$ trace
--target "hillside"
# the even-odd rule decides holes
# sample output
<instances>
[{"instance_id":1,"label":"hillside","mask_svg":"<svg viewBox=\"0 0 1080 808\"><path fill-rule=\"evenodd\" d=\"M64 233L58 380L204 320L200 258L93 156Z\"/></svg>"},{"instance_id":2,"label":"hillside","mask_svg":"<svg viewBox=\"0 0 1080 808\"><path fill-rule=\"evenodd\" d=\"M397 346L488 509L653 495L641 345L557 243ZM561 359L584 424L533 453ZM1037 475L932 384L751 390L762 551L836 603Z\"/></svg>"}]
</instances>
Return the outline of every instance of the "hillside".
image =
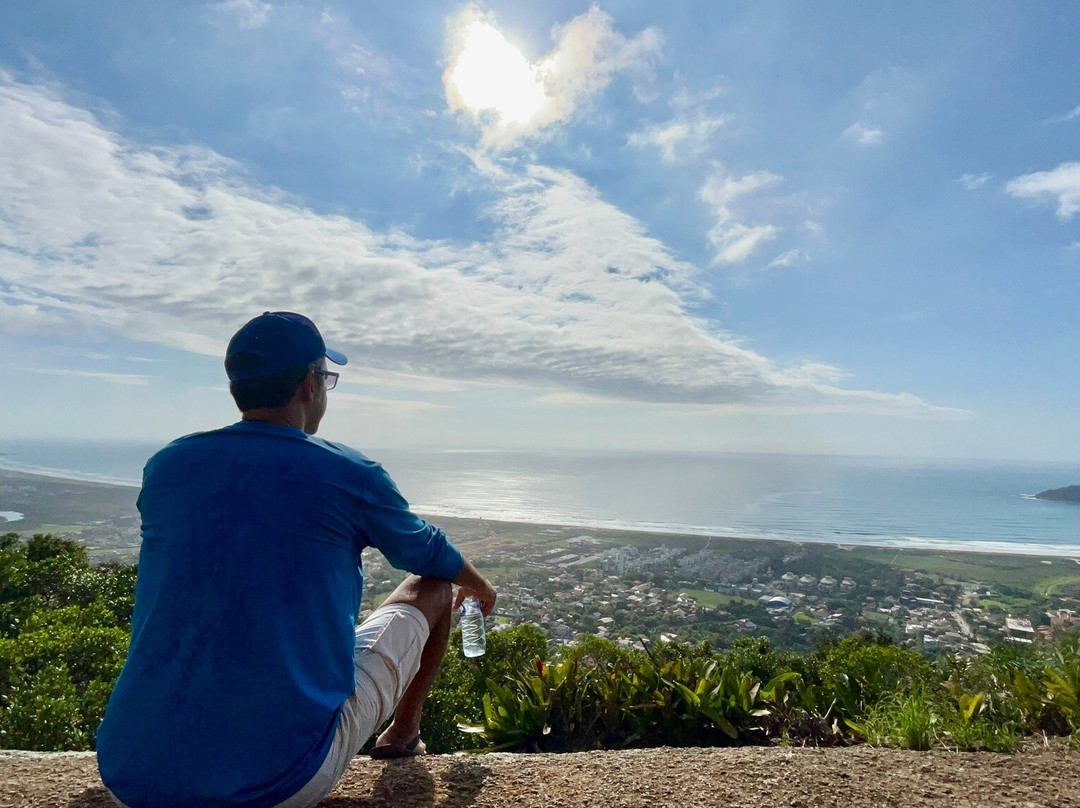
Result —
<instances>
[{"instance_id":1,"label":"hillside","mask_svg":"<svg viewBox=\"0 0 1080 808\"><path fill-rule=\"evenodd\" d=\"M725 749L659 749L555 755L438 756L385 763L358 756L335 791L319 805L325 808L448 808L513 806L523 808L578 808L692 806L825 808L984 806L1058 808L1080 806L1080 752L1057 744L1008 755L981 753L913 752L867 748L804 749L748 747ZM0 808L31 806L78 808L113 808L113 804L97 778L95 759L91 753L52 753L0 752Z\"/></svg>"},{"instance_id":2,"label":"hillside","mask_svg":"<svg viewBox=\"0 0 1080 808\"><path fill-rule=\"evenodd\" d=\"M1036 495L1036 498L1046 500L1059 502L1080 503L1080 485L1072 485L1061 488L1046 490Z\"/></svg>"}]
</instances>

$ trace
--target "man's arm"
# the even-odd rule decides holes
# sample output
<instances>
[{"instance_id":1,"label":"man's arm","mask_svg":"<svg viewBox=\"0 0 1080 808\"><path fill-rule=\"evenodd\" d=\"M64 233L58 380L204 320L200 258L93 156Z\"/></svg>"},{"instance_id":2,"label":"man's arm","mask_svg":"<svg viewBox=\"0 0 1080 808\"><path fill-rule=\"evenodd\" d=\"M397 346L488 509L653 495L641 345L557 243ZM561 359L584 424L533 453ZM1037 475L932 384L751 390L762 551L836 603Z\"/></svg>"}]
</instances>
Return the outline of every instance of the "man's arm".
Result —
<instances>
[{"instance_id":1,"label":"man's arm","mask_svg":"<svg viewBox=\"0 0 1080 808\"><path fill-rule=\"evenodd\" d=\"M444 533L413 513L391 478L381 466L361 458L370 476L365 487L365 506L360 510L363 529L368 543L378 549L395 568L418 574L448 579L460 587L454 608L459 608L467 596L472 595L480 601L484 616L490 616L497 598L496 590L456 548L448 542ZM450 578L459 569L457 577Z\"/></svg>"},{"instance_id":2,"label":"man's arm","mask_svg":"<svg viewBox=\"0 0 1080 808\"><path fill-rule=\"evenodd\" d=\"M466 558L461 573L452 582L460 587L455 602L455 609L459 608L467 597L472 596L477 598L481 605L483 615L486 617L490 615L494 608L497 597L497 592L490 582L485 579Z\"/></svg>"}]
</instances>

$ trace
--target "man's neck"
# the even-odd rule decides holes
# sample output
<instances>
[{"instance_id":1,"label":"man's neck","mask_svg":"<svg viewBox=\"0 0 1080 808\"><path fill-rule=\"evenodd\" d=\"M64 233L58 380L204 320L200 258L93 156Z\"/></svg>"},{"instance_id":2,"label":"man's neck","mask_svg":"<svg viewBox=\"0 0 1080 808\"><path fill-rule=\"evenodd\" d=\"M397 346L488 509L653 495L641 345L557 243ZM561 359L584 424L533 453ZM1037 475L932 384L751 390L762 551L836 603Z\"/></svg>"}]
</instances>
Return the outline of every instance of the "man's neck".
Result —
<instances>
[{"instance_id":1,"label":"man's neck","mask_svg":"<svg viewBox=\"0 0 1080 808\"><path fill-rule=\"evenodd\" d=\"M283 426L293 427L305 431L305 421L303 414L288 407L274 407L272 408L260 408L247 411L242 413L242 421L249 422L260 422Z\"/></svg>"}]
</instances>

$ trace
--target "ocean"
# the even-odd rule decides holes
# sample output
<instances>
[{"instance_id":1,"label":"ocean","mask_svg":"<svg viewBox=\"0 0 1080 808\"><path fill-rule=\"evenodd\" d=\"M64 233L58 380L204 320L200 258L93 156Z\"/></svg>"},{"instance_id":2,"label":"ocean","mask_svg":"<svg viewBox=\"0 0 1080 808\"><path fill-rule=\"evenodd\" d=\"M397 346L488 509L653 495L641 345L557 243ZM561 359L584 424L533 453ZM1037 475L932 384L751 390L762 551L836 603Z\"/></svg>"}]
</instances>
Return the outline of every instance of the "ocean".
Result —
<instances>
[{"instance_id":1,"label":"ocean","mask_svg":"<svg viewBox=\"0 0 1080 808\"><path fill-rule=\"evenodd\" d=\"M1080 506L1035 500L1034 493L1080 482L1080 465L768 454L461 452L370 451L366 453L383 463L416 510L425 514L539 523L812 542L1073 556L1080 556ZM132 443L82 443L0 440L0 467L70 478L138 486L142 464L160 445ZM7 510L0 493L0 512Z\"/></svg>"}]
</instances>

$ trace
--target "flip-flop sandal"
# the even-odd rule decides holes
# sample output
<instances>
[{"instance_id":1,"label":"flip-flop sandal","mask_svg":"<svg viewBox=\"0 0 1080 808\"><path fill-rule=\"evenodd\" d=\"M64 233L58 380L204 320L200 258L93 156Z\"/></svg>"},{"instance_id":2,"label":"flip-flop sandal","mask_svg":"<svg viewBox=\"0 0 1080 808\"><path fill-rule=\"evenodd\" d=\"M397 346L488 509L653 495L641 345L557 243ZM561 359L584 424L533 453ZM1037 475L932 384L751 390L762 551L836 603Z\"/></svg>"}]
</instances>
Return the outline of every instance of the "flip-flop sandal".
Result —
<instances>
[{"instance_id":1,"label":"flip-flop sandal","mask_svg":"<svg viewBox=\"0 0 1080 808\"><path fill-rule=\"evenodd\" d=\"M394 744L388 744L374 747L370 753L371 759L382 760L414 757L419 756L426 755L426 747L418 734L407 744L403 746Z\"/></svg>"}]
</instances>

